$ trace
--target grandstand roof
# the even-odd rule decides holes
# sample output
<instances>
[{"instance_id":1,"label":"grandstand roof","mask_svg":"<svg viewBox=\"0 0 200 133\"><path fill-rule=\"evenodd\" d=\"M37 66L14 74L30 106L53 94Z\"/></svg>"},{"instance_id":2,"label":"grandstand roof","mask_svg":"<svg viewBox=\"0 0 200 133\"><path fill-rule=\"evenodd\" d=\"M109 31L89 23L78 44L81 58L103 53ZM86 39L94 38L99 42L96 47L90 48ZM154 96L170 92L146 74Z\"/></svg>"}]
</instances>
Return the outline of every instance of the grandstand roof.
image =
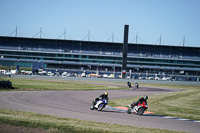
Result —
<instances>
[{"instance_id":1,"label":"grandstand roof","mask_svg":"<svg viewBox=\"0 0 200 133\"><path fill-rule=\"evenodd\" d=\"M67 42L65 41L70 42L82 42L89 43L104 44L111 44L120 45L123 43L111 42L105 42L95 41L91 41L75 40L70 40L56 39L52 39L40 38L36 38L20 37L12 37L4 36L0 36L0 40L5 39L3 40L18 41L22 40L25 41L32 41L30 40L35 41L51 41L52 43L56 41L57 42L63 42L63 41ZM199 53L200 51L200 47L188 46L182 46L166 45L161 45L151 44L133 43L127 43L130 45L145 46L149 47L148 46L160 47L164 47L179 48L184 48L199 49Z\"/></svg>"}]
</instances>

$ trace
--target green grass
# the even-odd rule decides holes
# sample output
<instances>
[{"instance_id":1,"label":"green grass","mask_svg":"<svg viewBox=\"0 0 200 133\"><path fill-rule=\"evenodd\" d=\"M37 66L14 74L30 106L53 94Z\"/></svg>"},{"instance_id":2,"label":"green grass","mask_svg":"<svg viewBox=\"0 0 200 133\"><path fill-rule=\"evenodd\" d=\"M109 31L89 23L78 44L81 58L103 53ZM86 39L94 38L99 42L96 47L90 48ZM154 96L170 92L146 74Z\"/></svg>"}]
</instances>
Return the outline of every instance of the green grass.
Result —
<instances>
[{"instance_id":1,"label":"green grass","mask_svg":"<svg viewBox=\"0 0 200 133\"><path fill-rule=\"evenodd\" d=\"M174 117L181 118L196 120L200 120L200 85L166 85L168 84L162 85L158 85L152 84L147 86L165 87L168 88L185 89L185 91L172 92L168 93L161 94L157 95L150 95L148 101L148 107L149 105L148 111L150 111L157 115L161 115ZM122 106L127 107L127 105L133 102L138 100L141 97L135 97L133 98L119 99L111 101L110 102L109 104L112 106ZM145 84L144 84L145 86L147 85Z\"/></svg>"},{"instance_id":2,"label":"green grass","mask_svg":"<svg viewBox=\"0 0 200 133\"><path fill-rule=\"evenodd\" d=\"M141 128L137 127L120 125L116 124L111 124L99 122L87 121L80 120L74 119L57 117L48 115L39 114L27 112L16 111L5 109L0 109L0 123L10 124L16 126L20 127L33 128L45 129L48 132L56 132L77 133L107 133L105 132L114 133L120 133L124 132L124 133L128 132L145 133L152 133L150 132L157 133L178 133L174 131L173 131L157 129L145 128Z\"/></svg>"},{"instance_id":3,"label":"green grass","mask_svg":"<svg viewBox=\"0 0 200 133\"><path fill-rule=\"evenodd\" d=\"M4 123L19 126L31 128L41 128L47 130L47 132L72 132L76 133L93 132L133 132L173 132L171 131L157 129L141 128L129 126L124 126L120 125L103 123L84 121L79 120L75 119L62 118L44 115L25 112L14 111L5 109L0 109L0 123ZM200 120L200 85L182 85L160 84L147 84L141 83L140 86L156 87L167 88L184 89L185 91L172 92L156 95L149 95L148 103L149 107L148 111L154 112L154 114L158 115L162 115L195 120ZM116 87L110 84L123 84L125 83L112 83L108 82L88 81L63 80L43 79L33 79L17 78L7 77L6 80L10 80L13 84L13 87L18 88L14 90L78 90L96 90L119 89L127 89L127 87ZM134 101L137 101L139 97L131 97L133 98L119 99L109 101L109 106L121 106L128 107L126 106ZM87 84L89 83L106 83L111 85L103 85Z\"/></svg>"},{"instance_id":4,"label":"green grass","mask_svg":"<svg viewBox=\"0 0 200 133\"><path fill-rule=\"evenodd\" d=\"M14 90L100 90L123 89L127 89L123 87L120 87L108 85L101 85L89 84L89 82L76 81L70 80L65 80L49 79L43 80L45 79L35 79L17 78L7 77L6 80L8 80L12 82L12 86L17 89Z\"/></svg>"}]
</instances>

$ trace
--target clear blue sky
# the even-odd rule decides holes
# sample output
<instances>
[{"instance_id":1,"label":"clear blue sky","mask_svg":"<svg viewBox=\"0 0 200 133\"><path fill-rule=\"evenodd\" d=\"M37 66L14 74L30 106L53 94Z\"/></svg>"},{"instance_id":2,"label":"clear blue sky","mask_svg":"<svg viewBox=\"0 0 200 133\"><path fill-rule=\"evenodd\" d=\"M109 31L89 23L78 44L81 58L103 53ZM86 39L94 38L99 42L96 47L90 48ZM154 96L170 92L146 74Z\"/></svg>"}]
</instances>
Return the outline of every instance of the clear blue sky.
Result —
<instances>
[{"instance_id":1,"label":"clear blue sky","mask_svg":"<svg viewBox=\"0 0 200 133\"><path fill-rule=\"evenodd\" d=\"M32 37L40 31L40 27L42 27L42 38L47 38L56 39L61 36L60 40L65 38L62 35L66 28L66 39L75 40L83 40L90 30L90 41L112 41L111 37L114 31L114 42L123 42L124 25L129 24L129 42L136 43L136 34L138 34L138 43L159 44L160 34L162 39L162 45L168 45L181 46L185 35L185 46L191 46L200 47L200 0L0 0L0 36L7 36L15 30L17 25L19 37ZM15 36L14 33L9 36ZM39 38L39 34L35 37ZM89 38L85 38L86 41Z\"/></svg>"}]
</instances>

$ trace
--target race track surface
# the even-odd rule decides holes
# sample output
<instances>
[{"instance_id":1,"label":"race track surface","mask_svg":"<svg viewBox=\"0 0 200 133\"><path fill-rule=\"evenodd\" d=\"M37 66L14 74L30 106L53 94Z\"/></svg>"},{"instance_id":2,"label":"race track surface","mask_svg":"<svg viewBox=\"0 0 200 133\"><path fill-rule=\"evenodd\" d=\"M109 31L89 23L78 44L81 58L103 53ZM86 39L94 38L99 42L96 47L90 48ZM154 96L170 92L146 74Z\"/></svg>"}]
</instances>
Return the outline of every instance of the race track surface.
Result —
<instances>
[{"instance_id":1,"label":"race track surface","mask_svg":"<svg viewBox=\"0 0 200 133\"><path fill-rule=\"evenodd\" d=\"M93 99L97 97L105 91L99 90L91 91L18 91L0 92L0 108L5 108L14 110L25 111L50 115L62 117L73 118L98 122L103 122L115 124L127 125L141 127L155 128L173 130L179 131L194 132L200 132L200 123L188 121L182 121L174 119L167 119L154 116L140 116L133 114L127 114L127 113L109 109L104 109L100 112L96 110L90 110L90 106ZM142 87L138 90L134 90L130 89L124 90L108 90L110 100L121 98L125 98L137 96L142 96L147 95L164 93L168 92L177 91L172 89L152 88L148 88Z\"/></svg>"}]
</instances>

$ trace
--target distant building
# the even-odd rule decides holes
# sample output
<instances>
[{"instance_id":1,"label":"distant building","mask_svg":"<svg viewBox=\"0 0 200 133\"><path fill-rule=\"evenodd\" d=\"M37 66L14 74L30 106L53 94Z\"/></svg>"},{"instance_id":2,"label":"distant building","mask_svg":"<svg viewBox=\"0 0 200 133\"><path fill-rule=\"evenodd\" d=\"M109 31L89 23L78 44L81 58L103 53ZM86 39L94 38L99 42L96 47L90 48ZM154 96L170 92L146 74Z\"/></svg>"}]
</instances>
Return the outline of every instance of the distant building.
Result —
<instances>
[{"instance_id":1,"label":"distant building","mask_svg":"<svg viewBox=\"0 0 200 133\"><path fill-rule=\"evenodd\" d=\"M39 68L45 70L70 71L96 71L104 73L107 72L112 72L120 73L122 66L122 56L123 48L122 43L104 42L86 41L68 40L46 39L25 38L19 37L8 37L0 36L0 65L5 66L33 67L32 68L33 73L37 72ZM148 73L157 74L161 73L177 75L189 75L200 76L200 47L167 46L163 45L137 44L134 44L128 43L127 74L130 70L133 73Z\"/></svg>"}]
</instances>

